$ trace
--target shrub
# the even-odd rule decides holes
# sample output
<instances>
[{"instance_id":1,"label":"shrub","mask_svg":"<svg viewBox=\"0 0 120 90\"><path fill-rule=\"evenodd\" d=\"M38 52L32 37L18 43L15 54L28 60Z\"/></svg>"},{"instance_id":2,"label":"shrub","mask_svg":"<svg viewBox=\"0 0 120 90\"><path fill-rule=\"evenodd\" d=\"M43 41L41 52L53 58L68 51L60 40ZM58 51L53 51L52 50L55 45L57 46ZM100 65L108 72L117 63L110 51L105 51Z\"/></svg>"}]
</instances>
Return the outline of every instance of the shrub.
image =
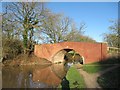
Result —
<instances>
[{"instance_id":1,"label":"shrub","mask_svg":"<svg viewBox=\"0 0 120 90\"><path fill-rule=\"evenodd\" d=\"M2 54L3 60L12 59L16 57L17 55L22 53L23 51L22 42L20 40L14 39L3 39L3 44L2 42L3 50L3 56Z\"/></svg>"}]
</instances>

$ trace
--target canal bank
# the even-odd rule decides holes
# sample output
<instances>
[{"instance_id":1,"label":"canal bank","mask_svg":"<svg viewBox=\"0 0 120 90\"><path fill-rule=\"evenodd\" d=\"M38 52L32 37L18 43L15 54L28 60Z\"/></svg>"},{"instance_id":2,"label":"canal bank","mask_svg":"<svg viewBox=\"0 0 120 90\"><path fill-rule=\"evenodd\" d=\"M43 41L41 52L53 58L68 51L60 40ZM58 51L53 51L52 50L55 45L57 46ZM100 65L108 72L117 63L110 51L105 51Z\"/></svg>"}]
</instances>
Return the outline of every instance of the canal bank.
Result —
<instances>
[{"instance_id":1,"label":"canal bank","mask_svg":"<svg viewBox=\"0 0 120 90\"><path fill-rule=\"evenodd\" d=\"M19 55L15 58L11 60L6 60L2 62L2 66L17 66L30 65L49 65L53 64L49 61L43 58L40 58L36 56L33 54L28 55L24 54L20 54L22 55Z\"/></svg>"},{"instance_id":2,"label":"canal bank","mask_svg":"<svg viewBox=\"0 0 120 90\"><path fill-rule=\"evenodd\" d=\"M80 74L75 65L72 65L69 69L65 77L63 78L61 84L57 87L60 88L63 90L67 88L69 90L71 88L77 89L86 88L86 87L83 76Z\"/></svg>"}]
</instances>

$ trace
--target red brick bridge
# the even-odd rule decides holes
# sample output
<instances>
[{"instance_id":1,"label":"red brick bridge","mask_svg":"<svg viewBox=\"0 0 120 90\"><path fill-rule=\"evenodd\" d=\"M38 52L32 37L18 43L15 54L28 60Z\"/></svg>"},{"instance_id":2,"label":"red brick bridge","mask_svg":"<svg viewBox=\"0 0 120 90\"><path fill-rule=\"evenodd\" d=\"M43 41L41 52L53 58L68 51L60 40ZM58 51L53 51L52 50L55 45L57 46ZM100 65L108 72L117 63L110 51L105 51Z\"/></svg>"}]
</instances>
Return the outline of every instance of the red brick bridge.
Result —
<instances>
[{"instance_id":1,"label":"red brick bridge","mask_svg":"<svg viewBox=\"0 0 120 90\"><path fill-rule=\"evenodd\" d=\"M64 57L68 50L70 50L68 51L72 50L76 51L79 55L83 57L84 61L83 63L86 64L86 63L90 63L102 60L106 57L107 57L107 44L105 43L96 43L80 42L60 42L62 43L49 44L35 45L34 53L37 57L44 58L52 62L53 63L59 62L63 62L64 61Z\"/></svg>"}]
</instances>

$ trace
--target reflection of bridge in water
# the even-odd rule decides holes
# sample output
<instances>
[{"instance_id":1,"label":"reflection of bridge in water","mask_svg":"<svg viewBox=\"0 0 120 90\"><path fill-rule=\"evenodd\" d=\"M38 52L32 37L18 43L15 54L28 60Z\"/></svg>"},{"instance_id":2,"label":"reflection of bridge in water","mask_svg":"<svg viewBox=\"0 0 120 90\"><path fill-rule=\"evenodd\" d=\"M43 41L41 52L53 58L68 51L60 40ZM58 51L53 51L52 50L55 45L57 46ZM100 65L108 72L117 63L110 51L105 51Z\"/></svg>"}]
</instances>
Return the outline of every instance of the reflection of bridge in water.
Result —
<instances>
[{"instance_id":1,"label":"reflection of bridge in water","mask_svg":"<svg viewBox=\"0 0 120 90\"><path fill-rule=\"evenodd\" d=\"M64 58L66 53L67 53L67 50L73 50L78 53L78 54L84 58L84 63L90 63L102 60L102 59L106 58L107 54L107 44L105 43L95 43L79 42L60 42L62 43L49 44L35 45L35 47L34 54L38 57L44 58L52 62L52 63L63 62L64 62Z\"/></svg>"},{"instance_id":2,"label":"reflection of bridge in water","mask_svg":"<svg viewBox=\"0 0 120 90\"><path fill-rule=\"evenodd\" d=\"M62 64L54 64L50 66L38 66L40 65L36 66L38 65L34 66L29 66L17 67L17 68L15 67L3 68L3 73L2 71L3 77L2 79L3 83L2 81L3 86L1 87L6 88L14 88L12 87L17 88L54 88L58 86L61 82L62 78L66 75L66 70L64 69L64 65Z\"/></svg>"},{"instance_id":3,"label":"reflection of bridge in water","mask_svg":"<svg viewBox=\"0 0 120 90\"><path fill-rule=\"evenodd\" d=\"M57 65L53 64L52 66L49 66L45 68L41 68L43 69L39 68L39 67L34 69L33 72L33 77L32 78L34 82L41 82L45 83L49 86L53 86L53 84L55 88L57 86L61 83L61 79L66 75L66 70L65 72L64 65L62 64L55 64Z\"/></svg>"}]
</instances>

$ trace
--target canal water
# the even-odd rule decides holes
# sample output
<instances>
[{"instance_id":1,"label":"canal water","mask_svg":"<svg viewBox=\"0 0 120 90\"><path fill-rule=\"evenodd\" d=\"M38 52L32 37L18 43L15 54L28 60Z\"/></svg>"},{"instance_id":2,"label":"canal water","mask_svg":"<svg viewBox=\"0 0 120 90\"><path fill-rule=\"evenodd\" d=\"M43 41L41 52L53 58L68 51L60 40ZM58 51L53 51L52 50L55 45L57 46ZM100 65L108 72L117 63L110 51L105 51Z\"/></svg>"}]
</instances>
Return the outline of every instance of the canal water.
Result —
<instances>
[{"instance_id":1,"label":"canal water","mask_svg":"<svg viewBox=\"0 0 120 90\"><path fill-rule=\"evenodd\" d=\"M2 70L2 88L54 88L58 87L58 86L61 82L62 78L63 79L67 72L67 70L64 65L65 64L60 63L62 64L54 64L50 66L39 66L41 65L35 66L27 66L17 67L13 67L7 66L9 67L3 67Z\"/></svg>"}]
</instances>

